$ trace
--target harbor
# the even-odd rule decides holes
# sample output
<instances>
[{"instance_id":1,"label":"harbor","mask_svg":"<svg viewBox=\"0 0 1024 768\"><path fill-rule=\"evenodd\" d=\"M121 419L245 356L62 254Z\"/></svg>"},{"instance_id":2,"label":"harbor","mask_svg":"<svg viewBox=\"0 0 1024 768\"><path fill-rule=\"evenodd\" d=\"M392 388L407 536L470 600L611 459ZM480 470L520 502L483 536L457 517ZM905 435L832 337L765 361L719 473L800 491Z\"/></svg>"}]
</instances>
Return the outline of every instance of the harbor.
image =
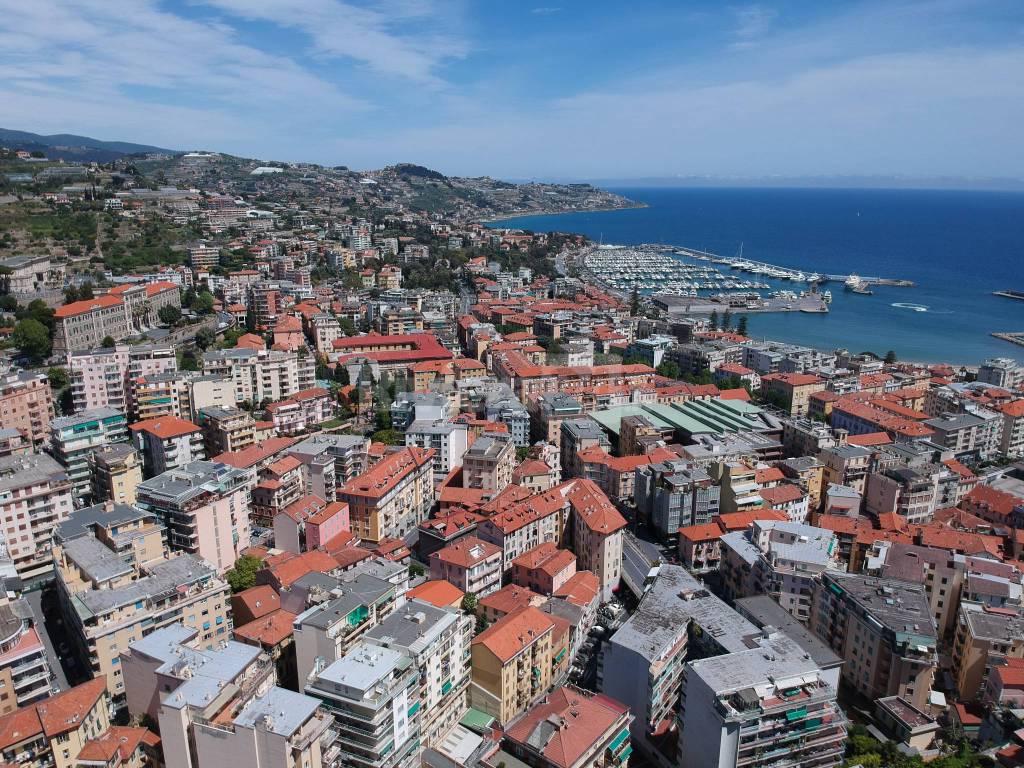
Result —
<instances>
[{"instance_id":1,"label":"harbor","mask_svg":"<svg viewBox=\"0 0 1024 768\"><path fill-rule=\"evenodd\" d=\"M694 249L662 245L619 246L603 244L586 249L576 263L586 277L611 292L623 298L635 292L649 297L655 306L672 313L709 314L726 310L753 313L779 312L828 313L833 293L824 285L839 281L849 293L871 295L873 286L913 287L912 281L887 278L829 274L797 270L737 257L729 258ZM767 280L797 284L792 287L773 287Z\"/></svg>"},{"instance_id":2,"label":"harbor","mask_svg":"<svg viewBox=\"0 0 1024 768\"><path fill-rule=\"evenodd\" d=\"M992 332L991 336L1016 345L1024 347L1024 331L1019 332Z\"/></svg>"}]
</instances>

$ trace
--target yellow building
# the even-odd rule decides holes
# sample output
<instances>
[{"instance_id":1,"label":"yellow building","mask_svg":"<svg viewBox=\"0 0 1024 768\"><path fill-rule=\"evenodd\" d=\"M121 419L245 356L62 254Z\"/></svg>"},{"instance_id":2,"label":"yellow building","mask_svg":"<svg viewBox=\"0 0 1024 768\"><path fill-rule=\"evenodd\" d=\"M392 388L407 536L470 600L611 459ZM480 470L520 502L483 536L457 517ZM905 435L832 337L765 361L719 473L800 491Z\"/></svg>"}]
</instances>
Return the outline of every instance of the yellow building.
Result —
<instances>
[{"instance_id":1,"label":"yellow building","mask_svg":"<svg viewBox=\"0 0 1024 768\"><path fill-rule=\"evenodd\" d=\"M136 502L136 488L142 481L142 465L137 451L126 443L117 443L95 451L88 457L92 474L91 483L94 501L110 501L116 504L132 505Z\"/></svg>"},{"instance_id":2,"label":"yellow building","mask_svg":"<svg viewBox=\"0 0 1024 768\"><path fill-rule=\"evenodd\" d=\"M505 616L476 637L472 643L472 669L470 693L471 706L495 717L500 724L506 724L530 707L550 687L553 657L564 649L555 649L555 624L551 616L532 606L526 606Z\"/></svg>"},{"instance_id":3,"label":"yellow building","mask_svg":"<svg viewBox=\"0 0 1024 768\"><path fill-rule=\"evenodd\" d=\"M363 540L375 543L384 538L402 538L426 519L434 501L433 469L435 450L407 447L387 456L367 471L347 483L338 490L337 499L349 504L352 533Z\"/></svg>"}]
</instances>

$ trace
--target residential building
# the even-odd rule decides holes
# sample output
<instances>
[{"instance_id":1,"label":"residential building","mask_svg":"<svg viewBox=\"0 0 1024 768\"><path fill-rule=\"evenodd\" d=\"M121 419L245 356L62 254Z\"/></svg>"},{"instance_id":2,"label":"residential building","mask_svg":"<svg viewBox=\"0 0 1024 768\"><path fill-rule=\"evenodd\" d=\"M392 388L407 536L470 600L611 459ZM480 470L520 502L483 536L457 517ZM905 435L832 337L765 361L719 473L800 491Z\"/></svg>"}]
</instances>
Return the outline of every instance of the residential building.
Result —
<instances>
[{"instance_id":1,"label":"residential building","mask_svg":"<svg viewBox=\"0 0 1024 768\"><path fill-rule=\"evenodd\" d=\"M362 435L328 434L316 434L287 448L284 453L299 460L306 493L316 495L328 502L336 500L339 487L364 473L369 465L369 440Z\"/></svg>"},{"instance_id":2,"label":"residential building","mask_svg":"<svg viewBox=\"0 0 1024 768\"><path fill-rule=\"evenodd\" d=\"M959 605L953 647L952 673L956 681L957 691L962 700L973 700L985 688L987 676L993 667L1005 664L1007 660L1024 658L1024 612L1019 608L995 608L979 603L964 600Z\"/></svg>"},{"instance_id":3,"label":"residential building","mask_svg":"<svg viewBox=\"0 0 1024 768\"><path fill-rule=\"evenodd\" d=\"M269 528L273 527L275 517L292 504L298 502L304 495L304 489L301 463L294 456L284 456L263 468L259 474L259 480L251 489L251 503L249 515L252 525L258 528Z\"/></svg>"},{"instance_id":4,"label":"residential building","mask_svg":"<svg viewBox=\"0 0 1024 768\"><path fill-rule=\"evenodd\" d=\"M242 410L234 406L212 406L199 410L196 423L201 427L207 456L214 457L221 453L241 451L254 445L258 442L257 436L259 432L256 421L250 412Z\"/></svg>"},{"instance_id":5,"label":"residential building","mask_svg":"<svg viewBox=\"0 0 1024 768\"><path fill-rule=\"evenodd\" d=\"M0 756L4 763L32 768L75 768L79 754L90 741L98 739L111 728L111 711L104 680L101 676L46 699L0 717Z\"/></svg>"},{"instance_id":6,"label":"residential building","mask_svg":"<svg viewBox=\"0 0 1024 768\"><path fill-rule=\"evenodd\" d=\"M133 423L130 428L135 446L144 458L145 474L150 477L182 467L194 461L203 461L206 457L202 429L192 422L172 416L157 418Z\"/></svg>"},{"instance_id":7,"label":"residential building","mask_svg":"<svg viewBox=\"0 0 1024 768\"><path fill-rule=\"evenodd\" d=\"M359 642L343 657L326 666L318 666L305 688L306 693L319 699L326 711L334 716L334 723L325 746L324 764L356 765L362 768L410 768L418 761L422 735L421 724L422 718L420 670L411 658L400 651Z\"/></svg>"},{"instance_id":8,"label":"residential building","mask_svg":"<svg viewBox=\"0 0 1024 768\"><path fill-rule=\"evenodd\" d=\"M295 393L284 399L267 405L266 411L279 435L292 435L300 433L333 418L335 411L335 403L329 390L319 387L315 387Z\"/></svg>"},{"instance_id":9,"label":"residential building","mask_svg":"<svg viewBox=\"0 0 1024 768\"><path fill-rule=\"evenodd\" d=\"M418 548L421 561L428 562L433 553L447 546L460 538L474 534L481 516L471 512L461 510L450 514L443 514L431 518L421 523L419 527L418 538Z\"/></svg>"},{"instance_id":10,"label":"residential building","mask_svg":"<svg viewBox=\"0 0 1024 768\"><path fill-rule=\"evenodd\" d=\"M555 544L548 542L519 556L512 561L511 578L514 583L543 595L551 595L559 589L575 574L577 557L567 549L559 549Z\"/></svg>"},{"instance_id":11,"label":"residential building","mask_svg":"<svg viewBox=\"0 0 1024 768\"><path fill-rule=\"evenodd\" d=\"M156 344L136 345L118 344L113 347L89 349L71 352L68 356L68 368L71 378L71 388L74 410L78 412L107 407L116 409L126 413L134 410L131 382L139 378L177 370L176 350L171 344Z\"/></svg>"},{"instance_id":12,"label":"residential building","mask_svg":"<svg viewBox=\"0 0 1024 768\"><path fill-rule=\"evenodd\" d=\"M813 589L810 629L844 659L842 678L857 693L869 699L898 695L920 709L927 708L937 664L937 631L928 600L923 587L889 579L827 571L821 574Z\"/></svg>"},{"instance_id":13,"label":"residential building","mask_svg":"<svg viewBox=\"0 0 1024 768\"><path fill-rule=\"evenodd\" d=\"M432 450L434 454L433 465L435 480L440 481L454 469L462 466L463 458L469 444L468 427L463 423L444 421L432 422L417 420L409 424L405 433L405 446L416 447L422 450Z\"/></svg>"},{"instance_id":14,"label":"residential building","mask_svg":"<svg viewBox=\"0 0 1024 768\"><path fill-rule=\"evenodd\" d=\"M92 498L96 502L111 501L115 503L131 505L135 503L137 487L143 481L142 462L137 451L128 443L118 443L93 451L88 458L91 477Z\"/></svg>"},{"instance_id":15,"label":"residential building","mask_svg":"<svg viewBox=\"0 0 1024 768\"><path fill-rule=\"evenodd\" d=\"M1019 458L1024 456L1024 399L1019 399L997 407L1003 419L1000 443L1000 452L1011 458Z\"/></svg>"},{"instance_id":16,"label":"residential building","mask_svg":"<svg viewBox=\"0 0 1024 768\"><path fill-rule=\"evenodd\" d=\"M286 507L274 517L273 522L275 548L298 554L302 552L318 549L326 549L328 543L340 534L348 532L350 528L348 506L343 502L334 502L328 503L314 495L308 495Z\"/></svg>"},{"instance_id":17,"label":"residential building","mask_svg":"<svg viewBox=\"0 0 1024 768\"><path fill-rule=\"evenodd\" d=\"M55 414L51 387L46 374L22 371L0 375L0 421L5 429L16 429L33 446L41 444L49 433L50 423Z\"/></svg>"},{"instance_id":18,"label":"residential building","mask_svg":"<svg viewBox=\"0 0 1024 768\"><path fill-rule=\"evenodd\" d=\"M561 421L560 434L560 460L564 477L584 476L584 470L578 455L590 448L599 447L607 450L611 449L611 444L599 423L588 417L568 418Z\"/></svg>"},{"instance_id":19,"label":"residential building","mask_svg":"<svg viewBox=\"0 0 1024 768\"><path fill-rule=\"evenodd\" d=\"M510 724L504 733L504 747L518 760L531 768L626 768L632 750L628 730L633 717L627 708L609 697L574 687L560 686Z\"/></svg>"},{"instance_id":20,"label":"residential building","mask_svg":"<svg viewBox=\"0 0 1024 768\"><path fill-rule=\"evenodd\" d=\"M635 471L634 493L637 512L663 537L675 539L680 528L708 523L719 513L722 489L714 484L709 473L690 462L678 460L641 465Z\"/></svg>"},{"instance_id":21,"label":"residential building","mask_svg":"<svg viewBox=\"0 0 1024 768\"><path fill-rule=\"evenodd\" d=\"M1024 382L1024 366L1010 358L989 358L978 369L977 381L1006 389L1019 389Z\"/></svg>"},{"instance_id":22,"label":"residential building","mask_svg":"<svg viewBox=\"0 0 1024 768\"><path fill-rule=\"evenodd\" d=\"M432 553L429 557L431 578L447 581L466 593L482 597L500 588L503 570L502 565L502 549L494 544L480 539L475 536L464 536L443 548Z\"/></svg>"},{"instance_id":23,"label":"residential building","mask_svg":"<svg viewBox=\"0 0 1024 768\"><path fill-rule=\"evenodd\" d=\"M412 660L421 673L423 681L418 701L410 701L410 709L419 703L421 741L424 746L431 746L439 742L462 718L468 707L468 689L470 678L470 645L473 629L473 618L456 608L436 606L421 600L411 600L364 634L366 645L378 646L400 652Z\"/></svg>"},{"instance_id":24,"label":"residential building","mask_svg":"<svg viewBox=\"0 0 1024 768\"><path fill-rule=\"evenodd\" d=\"M131 333L130 319L126 311L124 302L119 296L106 294L92 299L70 303L57 308L54 315L55 323L53 335L55 353L63 353L98 348L108 336L118 342L128 337Z\"/></svg>"},{"instance_id":25,"label":"residential building","mask_svg":"<svg viewBox=\"0 0 1024 768\"><path fill-rule=\"evenodd\" d=\"M555 623L550 615L528 605L505 616L476 636L472 642L472 681L470 689L470 702L471 706L495 718L500 725L508 724L546 693L552 678L552 662L559 652L568 652L568 648L555 648Z\"/></svg>"},{"instance_id":26,"label":"residential building","mask_svg":"<svg viewBox=\"0 0 1024 768\"><path fill-rule=\"evenodd\" d=\"M578 568L592 573L598 578L600 601L609 601L618 587L622 571L623 533L627 523L608 498L591 480L576 480L570 482L567 497L572 513L572 540Z\"/></svg>"},{"instance_id":27,"label":"residential building","mask_svg":"<svg viewBox=\"0 0 1024 768\"><path fill-rule=\"evenodd\" d=\"M810 395L825 390L825 382L819 377L812 374L802 373L771 373L761 377L761 391L767 397L777 397L779 403L790 415L800 417L805 416L809 413Z\"/></svg>"},{"instance_id":28,"label":"residential building","mask_svg":"<svg viewBox=\"0 0 1024 768\"><path fill-rule=\"evenodd\" d=\"M189 264L193 269L210 268L219 265L220 257L220 250L218 246L209 244L207 241L197 241L190 244L188 248Z\"/></svg>"},{"instance_id":29,"label":"residential building","mask_svg":"<svg viewBox=\"0 0 1024 768\"><path fill-rule=\"evenodd\" d=\"M328 666L345 655L367 631L391 614L398 606L398 594L396 586L373 575L360 573L343 583L335 579L318 579L319 586L309 592L310 605L296 616L293 623L298 681L302 685L308 683L316 670Z\"/></svg>"},{"instance_id":30,"label":"residential building","mask_svg":"<svg viewBox=\"0 0 1024 768\"><path fill-rule=\"evenodd\" d=\"M311 355L293 351L236 348L203 353L203 373L230 379L235 385L235 402L257 404L283 400L302 391L312 389L315 384L315 358Z\"/></svg>"},{"instance_id":31,"label":"residential building","mask_svg":"<svg viewBox=\"0 0 1024 768\"><path fill-rule=\"evenodd\" d=\"M531 432L533 439L546 441L555 444L559 444L561 424L565 419L583 416L583 409L579 402L568 394L560 392L552 392L538 395L528 401L528 409L531 413L533 427Z\"/></svg>"},{"instance_id":32,"label":"residential building","mask_svg":"<svg viewBox=\"0 0 1024 768\"><path fill-rule=\"evenodd\" d=\"M484 434L475 440L462 457L463 477L463 487L487 490L497 493L505 489L511 482L516 463L516 453L514 444L509 440L492 435Z\"/></svg>"},{"instance_id":33,"label":"residential building","mask_svg":"<svg viewBox=\"0 0 1024 768\"><path fill-rule=\"evenodd\" d=\"M52 695L53 675L51 671L46 648L41 638L31 606L27 600L20 598L10 598L6 593L0 596L0 717Z\"/></svg>"},{"instance_id":34,"label":"residential building","mask_svg":"<svg viewBox=\"0 0 1024 768\"><path fill-rule=\"evenodd\" d=\"M25 579L44 577L51 571L52 529L70 514L73 508L72 484L66 470L47 454L15 454L0 458L0 545L12 562L19 577Z\"/></svg>"},{"instance_id":35,"label":"residential building","mask_svg":"<svg viewBox=\"0 0 1024 768\"><path fill-rule=\"evenodd\" d=\"M79 509L56 529L54 558L58 593L69 638L77 648L79 658L93 674L103 676L114 701L119 707L131 689L122 671L119 654L133 642L159 627L184 625L209 647L230 636L229 588L211 564L192 554L166 555L163 527L154 516L135 507L108 503Z\"/></svg>"},{"instance_id":36,"label":"residential building","mask_svg":"<svg viewBox=\"0 0 1024 768\"><path fill-rule=\"evenodd\" d=\"M249 499L250 495L248 476L245 472L225 464L207 461L194 461L145 481L137 488L137 505L150 512L163 522L167 530L167 542L171 550L194 554L212 564L220 574L229 569L250 543Z\"/></svg>"},{"instance_id":37,"label":"residential building","mask_svg":"<svg viewBox=\"0 0 1024 768\"><path fill-rule=\"evenodd\" d=\"M12 428L0 428L0 457L15 455L23 455L29 453L32 447L32 443L26 439L25 435L20 430Z\"/></svg>"},{"instance_id":38,"label":"residential building","mask_svg":"<svg viewBox=\"0 0 1024 768\"><path fill-rule=\"evenodd\" d=\"M402 538L426 519L434 502L433 467L435 451L407 447L385 457L367 471L348 482L338 490L337 499L348 503L353 533L361 539L375 543L384 538Z\"/></svg>"},{"instance_id":39,"label":"residential building","mask_svg":"<svg viewBox=\"0 0 1024 768\"><path fill-rule=\"evenodd\" d=\"M128 441L127 421L123 412L112 408L99 408L74 415L54 419L50 425L50 442L53 455L66 470L71 480L76 496L87 498L91 492L91 479L89 469L89 456L92 452L116 443Z\"/></svg>"}]
</instances>

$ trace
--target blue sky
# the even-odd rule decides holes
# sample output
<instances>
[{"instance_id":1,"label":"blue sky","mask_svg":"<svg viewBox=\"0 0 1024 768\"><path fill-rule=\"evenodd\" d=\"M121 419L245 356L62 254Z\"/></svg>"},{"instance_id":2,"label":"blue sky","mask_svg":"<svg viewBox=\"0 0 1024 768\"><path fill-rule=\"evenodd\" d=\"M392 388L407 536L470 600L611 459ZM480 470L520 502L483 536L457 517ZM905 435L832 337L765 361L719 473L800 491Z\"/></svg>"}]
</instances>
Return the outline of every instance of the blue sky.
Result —
<instances>
[{"instance_id":1,"label":"blue sky","mask_svg":"<svg viewBox=\"0 0 1024 768\"><path fill-rule=\"evenodd\" d=\"M0 0L0 126L44 133L67 132L187 149L206 148L266 159L300 160L369 169L396 162L417 162L453 174L525 178L619 178L689 176L851 175L1024 176L1024 4L1018 0L845 0L730 2L430 0L130 0Z\"/></svg>"}]
</instances>

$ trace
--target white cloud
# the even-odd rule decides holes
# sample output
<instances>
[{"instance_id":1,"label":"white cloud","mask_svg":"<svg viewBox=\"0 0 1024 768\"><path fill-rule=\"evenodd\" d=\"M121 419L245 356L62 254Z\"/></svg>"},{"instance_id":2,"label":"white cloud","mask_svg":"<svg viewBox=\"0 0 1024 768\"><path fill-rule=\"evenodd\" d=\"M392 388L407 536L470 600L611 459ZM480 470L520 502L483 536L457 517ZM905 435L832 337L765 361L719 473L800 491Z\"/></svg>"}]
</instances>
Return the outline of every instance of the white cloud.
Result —
<instances>
[{"instance_id":1,"label":"white cloud","mask_svg":"<svg viewBox=\"0 0 1024 768\"><path fill-rule=\"evenodd\" d=\"M559 7L545 6L532 8L530 13L534 15L552 15L561 11L562 9Z\"/></svg>"},{"instance_id":2,"label":"white cloud","mask_svg":"<svg viewBox=\"0 0 1024 768\"><path fill-rule=\"evenodd\" d=\"M732 45L733 49L752 47L768 32L777 14L775 10L759 4L753 4L730 8L735 20L735 27L732 32L736 40Z\"/></svg>"}]
</instances>

